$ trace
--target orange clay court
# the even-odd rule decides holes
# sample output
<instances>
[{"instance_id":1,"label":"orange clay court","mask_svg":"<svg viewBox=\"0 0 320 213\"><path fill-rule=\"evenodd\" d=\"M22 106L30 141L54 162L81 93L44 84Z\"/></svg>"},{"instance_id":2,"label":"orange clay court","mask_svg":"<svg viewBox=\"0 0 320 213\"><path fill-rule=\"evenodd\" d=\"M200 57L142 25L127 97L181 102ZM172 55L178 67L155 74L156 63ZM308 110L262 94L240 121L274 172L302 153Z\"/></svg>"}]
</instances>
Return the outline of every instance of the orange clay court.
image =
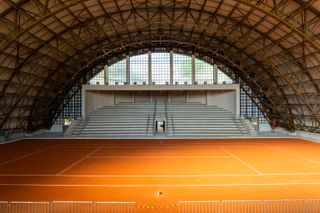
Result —
<instances>
[{"instance_id":1,"label":"orange clay court","mask_svg":"<svg viewBox=\"0 0 320 213\"><path fill-rule=\"evenodd\" d=\"M213 139L121 140L85 140L51 139L27 140L6 144L0 146L0 200L7 201L38 201L69 200L110 201L134 201L139 206L172 206L172 208L161 209L157 212L178 212L174 205L179 201L190 200L258 200L281 199L311 199L320 197L320 144L302 139L282 139L271 138L267 139ZM152 212L146 208L141 208L136 212Z\"/></svg>"}]
</instances>

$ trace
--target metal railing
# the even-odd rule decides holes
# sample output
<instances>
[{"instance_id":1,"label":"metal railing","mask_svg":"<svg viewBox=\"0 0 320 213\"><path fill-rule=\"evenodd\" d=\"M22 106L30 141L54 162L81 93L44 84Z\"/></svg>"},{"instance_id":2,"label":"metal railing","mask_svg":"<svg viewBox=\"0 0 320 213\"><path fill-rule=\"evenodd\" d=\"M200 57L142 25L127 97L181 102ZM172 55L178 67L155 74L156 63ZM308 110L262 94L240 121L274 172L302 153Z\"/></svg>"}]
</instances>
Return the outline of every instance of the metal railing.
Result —
<instances>
[{"instance_id":1,"label":"metal railing","mask_svg":"<svg viewBox=\"0 0 320 213\"><path fill-rule=\"evenodd\" d=\"M150 116L148 113L147 122L146 131L146 135L148 135L149 127Z\"/></svg>"},{"instance_id":2,"label":"metal railing","mask_svg":"<svg viewBox=\"0 0 320 213\"><path fill-rule=\"evenodd\" d=\"M168 127L168 123L169 125L168 121L167 106L167 100L164 100L165 110L165 134L168 135L169 128Z\"/></svg>"},{"instance_id":3,"label":"metal railing","mask_svg":"<svg viewBox=\"0 0 320 213\"><path fill-rule=\"evenodd\" d=\"M178 207L179 213L198 213L202 212L211 213L320 213L320 199L298 199L294 200L237 200L215 201L182 201L170 205L162 206L139 206L134 202L105 202L83 201L63 201L41 202L0 201L0 213L35 213L37 212L42 213L103 213L107 212L110 213L136 213L138 208L172 208L172 212L176 212L173 208Z\"/></svg>"},{"instance_id":4,"label":"metal railing","mask_svg":"<svg viewBox=\"0 0 320 213\"><path fill-rule=\"evenodd\" d=\"M312 200L254 200L216 201L179 201L179 213L196 213L200 212L225 213L320 213L320 199L316 199Z\"/></svg>"},{"instance_id":5,"label":"metal railing","mask_svg":"<svg viewBox=\"0 0 320 213\"><path fill-rule=\"evenodd\" d=\"M153 124L153 133L154 135L156 131L155 130L155 122L157 107L157 99L155 99L154 107L153 118L153 122L152 120Z\"/></svg>"},{"instance_id":6,"label":"metal railing","mask_svg":"<svg viewBox=\"0 0 320 213\"><path fill-rule=\"evenodd\" d=\"M173 137L175 133L173 132L175 132L174 123L173 115L171 115L172 129L172 135Z\"/></svg>"},{"instance_id":7,"label":"metal railing","mask_svg":"<svg viewBox=\"0 0 320 213\"><path fill-rule=\"evenodd\" d=\"M89 119L88 115L87 117L81 120L78 127L77 127L75 131L76 131L78 136L81 135L82 130L83 131L87 124L89 120Z\"/></svg>"},{"instance_id":8,"label":"metal railing","mask_svg":"<svg viewBox=\"0 0 320 213\"><path fill-rule=\"evenodd\" d=\"M135 202L103 202L81 201L63 201L41 202L14 202L16 201L8 202L4 201L0 203L0 212L3 213L63 213L106 213L104 212L113 213L136 213L137 206Z\"/></svg>"}]
</instances>

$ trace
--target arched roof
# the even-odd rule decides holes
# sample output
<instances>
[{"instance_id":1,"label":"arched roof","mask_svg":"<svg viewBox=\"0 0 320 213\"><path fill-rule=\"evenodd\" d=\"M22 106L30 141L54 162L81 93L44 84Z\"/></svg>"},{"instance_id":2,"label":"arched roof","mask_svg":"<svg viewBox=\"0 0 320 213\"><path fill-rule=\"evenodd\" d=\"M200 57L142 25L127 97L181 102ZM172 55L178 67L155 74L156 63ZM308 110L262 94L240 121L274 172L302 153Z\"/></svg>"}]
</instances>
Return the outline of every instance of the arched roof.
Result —
<instances>
[{"instance_id":1,"label":"arched roof","mask_svg":"<svg viewBox=\"0 0 320 213\"><path fill-rule=\"evenodd\" d=\"M0 128L12 128L18 131L33 130L50 126L63 99L74 84L85 81L94 68L130 52L156 47L179 48L208 57L227 67L254 91L255 97L259 98L263 109L270 119L277 118L281 126L291 129L300 129L319 132L320 120L320 2L315 0L110 0L0 0Z\"/></svg>"}]
</instances>

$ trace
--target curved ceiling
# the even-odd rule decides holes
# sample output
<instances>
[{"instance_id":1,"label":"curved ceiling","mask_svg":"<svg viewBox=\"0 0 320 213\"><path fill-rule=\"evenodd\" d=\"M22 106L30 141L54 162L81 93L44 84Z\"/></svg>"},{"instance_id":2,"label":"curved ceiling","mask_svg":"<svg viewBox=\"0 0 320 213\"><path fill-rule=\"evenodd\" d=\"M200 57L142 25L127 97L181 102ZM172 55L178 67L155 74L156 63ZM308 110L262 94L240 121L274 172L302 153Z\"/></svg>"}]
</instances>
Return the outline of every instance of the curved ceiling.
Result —
<instances>
[{"instance_id":1,"label":"curved ceiling","mask_svg":"<svg viewBox=\"0 0 320 213\"><path fill-rule=\"evenodd\" d=\"M49 128L64 98L75 83L84 82L100 64L112 62L117 57L141 49L157 47L179 48L208 57L227 67L254 91L254 98L259 98L262 109L270 119L276 118L281 126L291 129L299 129L320 132L320 2L315 0L173 0L0 0L0 128L10 128L16 131L30 131L41 128Z\"/></svg>"}]
</instances>

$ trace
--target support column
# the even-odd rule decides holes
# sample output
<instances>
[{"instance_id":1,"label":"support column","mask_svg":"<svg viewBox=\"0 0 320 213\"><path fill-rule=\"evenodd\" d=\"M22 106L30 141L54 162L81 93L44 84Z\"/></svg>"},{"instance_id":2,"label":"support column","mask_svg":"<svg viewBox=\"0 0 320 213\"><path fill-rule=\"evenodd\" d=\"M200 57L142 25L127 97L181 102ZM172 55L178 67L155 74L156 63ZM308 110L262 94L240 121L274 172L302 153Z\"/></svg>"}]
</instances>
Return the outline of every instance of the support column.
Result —
<instances>
[{"instance_id":1,"label":"support column","mask_svg":"<svg viewBox=\"0 0 320 213\"><path fill-rule=\"evenodd\" d=\"M213 67L213 80L214 84L217 84L218 82L218 68L216 64L214 64Z\"/></svg>"},{"instance_id":2,"label":"support column","mask_svg":"<svg viewBox=\"0 0 320 213\"><path fill-rule=\"evenodd\" d=\"M107 85L109 84L108 73L108 65L105 65L104 68L104 84Z\"/></svg>"},{"instance_id":3,"label":"support column","mask_svg":"<svg viewBox=\"0 0 320 213\"><path fill-rule=\"evenodd\" d=\"M126 81L129 86L130 84L130 58L127 54L126 59Z\"/></svg>"},{"instance_id":4,"label":"support column","mask_svg":"<svg viewBox=\"0 0 320 213\"><path fill-rule=\"evenodd\" d=\"M196 56L192 55L192 84L195 84L196 80L195 73L195 57Z\"/></svg>"},{"instance_id":5,"label":"support column","mask_svg":"<svg viewBox=\"0 0 320 213\"><path fill-rule=\"evenodd\" d=\"M240 109L241 105L240 96L241 95L240 92L240 84L237 84L236 91L236 112L235 114L236 118L240 118Z\"/></svg>"},{"instance_id":6,"label":"support column","mask_svg":"<svg viewBox=\"0 0 320 213\"><path fill-rule=\"evenodd\" d=\"M152 65L151 67L152 62L151 59L152 61L151 55L151 51L148 51L148 84L151 85L152 83Z\"/></svg>"},{"instance_id":7,"label":"support column","mask_svg":"<svg viewBox=\"0 0 320 213\"><path fill-rule=\"evenodd\" d=\"M169 84L172 85L174 84L173 80L174 76L173 65L173 50L170 50L170 79Z\"/></svg>"}]
</instances>

